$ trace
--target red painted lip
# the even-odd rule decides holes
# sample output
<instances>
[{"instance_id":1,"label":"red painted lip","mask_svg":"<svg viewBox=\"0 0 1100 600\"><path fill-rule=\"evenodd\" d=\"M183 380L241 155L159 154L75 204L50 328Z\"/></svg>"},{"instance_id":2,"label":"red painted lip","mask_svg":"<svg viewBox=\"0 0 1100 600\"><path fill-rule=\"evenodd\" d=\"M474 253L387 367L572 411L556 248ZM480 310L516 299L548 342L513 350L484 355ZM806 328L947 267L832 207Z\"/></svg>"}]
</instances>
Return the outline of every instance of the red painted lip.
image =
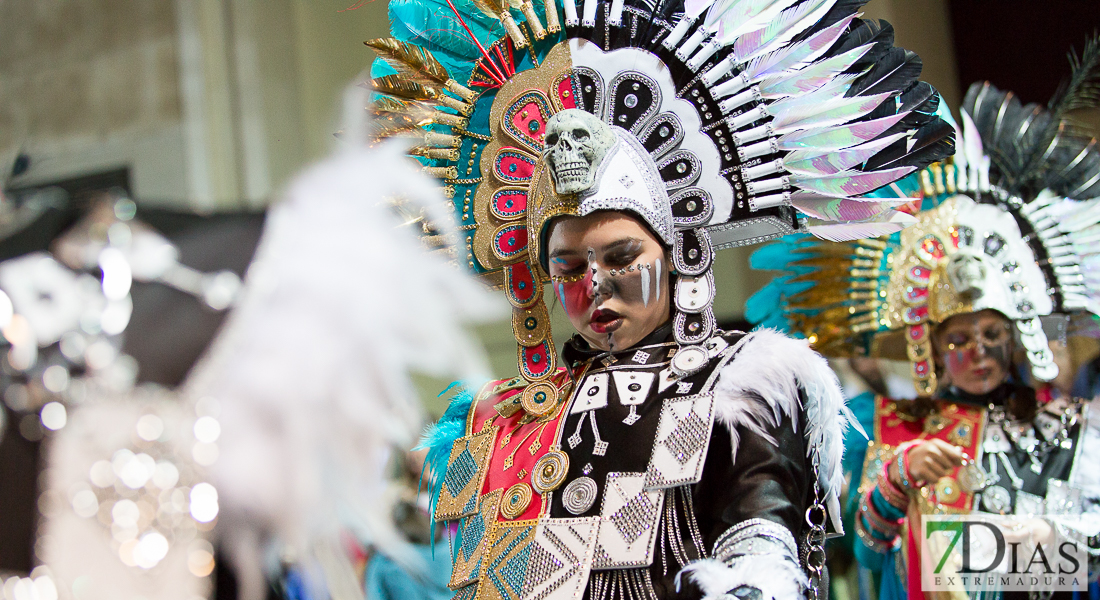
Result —
<instances>
[{"instance_id":1,"label":"red painted lip","mask_svg":"<svg viewBox=\"0 0 1100 600\"><path fill-rule=\"evenodd\" d=\"M590 319L590 328L595 332L601 334L610 333L622 326L623 320L621 316L614 311L597 309L593 313Z\"/></svg>"},{"instance_id":2,"label":"red painted lip","mask_svg":"<svg viewBox=\"0 0 1100 600\"><path fill-rule=\"evenodd\" d=\"M990 375L993 369L987 367L985 368L980 368L973 371L974 375L980 378L984 378Z\"/></svg>"}]
</instances>

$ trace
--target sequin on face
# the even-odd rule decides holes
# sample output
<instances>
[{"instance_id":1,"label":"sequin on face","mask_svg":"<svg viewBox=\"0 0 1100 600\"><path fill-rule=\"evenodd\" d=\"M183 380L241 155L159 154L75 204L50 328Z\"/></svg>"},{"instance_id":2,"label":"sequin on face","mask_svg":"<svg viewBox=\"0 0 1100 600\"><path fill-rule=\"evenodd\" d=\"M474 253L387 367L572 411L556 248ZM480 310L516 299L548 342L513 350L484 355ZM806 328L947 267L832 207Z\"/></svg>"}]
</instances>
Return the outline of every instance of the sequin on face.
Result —
<instances>
[{"instance_id":1,"label":"sequin on face","mask_svg":"<svg viewBox=\"0 0 1100 600\"><path fill-rule=\"evenodd\" d=\"M1003 315L991 310L976 312L952 317L938 327L934 338L937 351L950 383L966 392L973 394L983 394L993 390L1003 382L1010 370L1013 341L1009 322Z\"/></svg>"},{"instance_id":2,"label":"sequin on face","mask_svg":"<svg viewBox=\"0 0 1100 600\"><path fill-rule=\"evenodd\" d=\"M661 294L660 287L667 279L661 275L664 255L663 246L638 219L619 213L604 214L565 218L553 224L547 246L550 272L556 294L572 324L591 345L603 350L628 348L668 320L670 309L667 295Z\"/></svg>"}]
</instances>

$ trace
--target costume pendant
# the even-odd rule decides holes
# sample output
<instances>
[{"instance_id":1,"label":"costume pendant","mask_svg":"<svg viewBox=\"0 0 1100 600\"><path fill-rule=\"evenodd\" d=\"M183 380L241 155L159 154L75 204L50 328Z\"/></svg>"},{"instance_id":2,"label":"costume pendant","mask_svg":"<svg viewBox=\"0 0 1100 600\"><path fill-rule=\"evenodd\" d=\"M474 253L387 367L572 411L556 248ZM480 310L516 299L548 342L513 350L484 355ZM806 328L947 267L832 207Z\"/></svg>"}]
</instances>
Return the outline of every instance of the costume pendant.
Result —
<instances>
[{"instance_id":1,"label":"costume pendant","mask_svg":"<svg viewBox=\"0 0 1100 600\"><path fill-rule=\"evenodd\" d=\"M563 503L565 507L571 514L580 515L589 510L595 502L598 490L596 482L592 478L585 476L574 480L565 487L563 494Z\"/></svg>"}]
</instances>

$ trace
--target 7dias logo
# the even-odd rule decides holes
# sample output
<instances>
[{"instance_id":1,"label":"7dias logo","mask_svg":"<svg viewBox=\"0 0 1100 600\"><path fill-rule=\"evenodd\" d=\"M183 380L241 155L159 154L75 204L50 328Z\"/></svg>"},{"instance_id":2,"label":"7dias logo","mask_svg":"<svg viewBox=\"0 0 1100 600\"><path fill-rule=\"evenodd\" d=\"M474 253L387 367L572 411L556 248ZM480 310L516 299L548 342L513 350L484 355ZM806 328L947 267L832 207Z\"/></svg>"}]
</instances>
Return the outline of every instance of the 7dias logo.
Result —
<instances>
[{"instance_id":1,"label":"7dias logo","mask_svg":"<svg viewBox=\"0 0 1100 600\"><path fill-rule=\"evenodd\" d=\"M1024 517L983 514L964 515L927 515L922 518L921 561L922 591L1063 591L1084 590L1087 586L1087 552L1084 542L1073 539L1064 533L1072 529L1060 524L1064 517Z\"/></svg>"}]
</instances>

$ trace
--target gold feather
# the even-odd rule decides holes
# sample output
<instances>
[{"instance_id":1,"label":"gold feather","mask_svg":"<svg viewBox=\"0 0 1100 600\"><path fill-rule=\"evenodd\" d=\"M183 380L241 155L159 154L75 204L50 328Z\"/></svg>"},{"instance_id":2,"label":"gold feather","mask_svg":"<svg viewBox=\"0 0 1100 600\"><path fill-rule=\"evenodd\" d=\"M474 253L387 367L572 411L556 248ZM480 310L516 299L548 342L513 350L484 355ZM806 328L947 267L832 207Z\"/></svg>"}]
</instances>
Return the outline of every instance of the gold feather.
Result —
<instances>
[{"instance_id":1,"label":"gold feather","mask_svg":"<svg viewBox=\"0 0 1100 600\"><path fill-rule=\"evenodd\" d=\"M385 112L376 114L370 122L370 136L377 140L402 135L422 135L423 131L417 121L408 115L398 112Z\"/></svg>"},{"instance_id":2,"label":"gold feather","mask_svg":"<svg viewBox=\"0 0 1100 600\"><path fill-rule=\"evenodd\" d=\"M462 114L469 114L472 105L443 94L433 87L421 84L398 75L389 75L383 77L371 79L371 87L377 92L394 96L401 99L437 103L450 108Z\"/></svg>"},{"instance_id":3,"label":"gold feather","mask_svg":"<svg viewBox=\"0 0 1100 600\"><path fill-rule=\"evenodd\" d=\"M393 97L378 95L373 99L373 107L376 112L402 112L410 105Z\"/></svg>"},{"instance_id":4,"label":"gold feather","mask_svg":"<svg viewBox=\"0 0 1100 600\"><path fill-rule=\"evenodd\" d=\"M437 124L461 128L465 127L468 121L463 117L439 111L429 104L415 101L403 102L387 96L378 96L373 104L377 114L384 115L391 112L396 112L404 114L415 120L422 126Z\"/></svg>"},{"instance_id":5,"label":"gold feather","mask_svg":"<svg viewBox=\"0 0 1100 600\"><path fill-rule=\"evenodd\" d=\"M846 272L839 273L811 272L791 278L788 282L789 284L808 283L816 284L813 287L818 288L837 286L849 287L850 282L850 275Z\"/></svg>"},{"instance_id":6,"label":"gold feather","mask_svg":"<svg viewBox=\"0 0 1100 600\"><path fill-rule=\"evenodd\" d=\"M859 268L874 268L878 266L878 261L860 258L852 258L848 259L833 257L816 257L805 258L793 261L791 263L800 266L817 267L823 270L854 267Z\"/></svg>"},{"instance_id":7,"label":"gold feather","mask_svg":"<svg viewBox=\"0 0 1100 600\"><path fill-rule=\"evenodd\" d=\"M376 38L363 43L371 48L385 61L402 75L423 85L434 87L441 87L458 95L468 102L478 97L476 93L453 80L447 70L429 50L391 38Z\"/></svg>"},{"instance_id":8,"label":"gold feather","mask_svg":"<svg viewBox=\"0 0 1100 600\"><path fill-rule=\"evenodd\" d=\"M407 100L429 101L436 102L440 94L436 89L411 80L406 79L398 75L389 75L372 79L371 84L375 91Z\"/></svg>"},{"instance_id":9,"label":"gold feather","mask_svg":"<svg viewBox=\"0 0 1100 600\"><path fill-rule=\"evenodd\" d=\"M509 0L473 0L473 4L486 15L491 18L497 20L501 20L501 14L507 11L509 7Z\"/></svg>"}]
</instances>

